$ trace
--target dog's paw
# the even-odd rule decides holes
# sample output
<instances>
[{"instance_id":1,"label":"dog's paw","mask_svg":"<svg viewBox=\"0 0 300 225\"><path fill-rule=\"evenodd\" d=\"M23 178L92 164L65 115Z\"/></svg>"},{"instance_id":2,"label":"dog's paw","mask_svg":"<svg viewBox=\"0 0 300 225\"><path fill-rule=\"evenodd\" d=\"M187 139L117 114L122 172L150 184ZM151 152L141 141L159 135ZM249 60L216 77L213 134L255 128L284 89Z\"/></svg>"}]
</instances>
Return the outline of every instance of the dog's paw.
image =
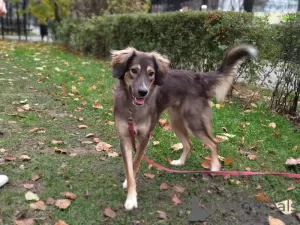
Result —
<instances>
[{"instance_id":1,"label":"dog's paw","mask_svg":"<svg viewBox=\"0 0 300 225\"><path fill-rule=\"evenodd\" d=\"M185 162L179 159L180 160L172 160L170 163L171 165L178 166L184 165Z\"/></svg>"},{"instance_id":2,"label":"dog's paw","mask_svg":"<svg viewBox=\"0 0 300 225\"><path fill-rule=\"evenodd\" d=\"M137 200L136 196L135 198L129 199L127 199L124 205L126 210L131 210L138 207Z\"/></svg>"},{"instance_id":3,"label":"dog's paw","mask_svg":"<svg viewBox=\"0 0 300 225\"><path fill-rule=\"evenodd\" d=\"M219 161L215 163L211 163L211 171L220 171L221 167L221 163L220 165Z\"/></svg>"},{"instance_id":4,"label":"dog's paw","mask_svg":"<svg viewBox=\"0 0 300 225\"><path fill-rule=\"evenodd\" d=\"M123 189L127 189L127 179L124 179L126 180L122 183Z\"/></svg>"}]
</instances>

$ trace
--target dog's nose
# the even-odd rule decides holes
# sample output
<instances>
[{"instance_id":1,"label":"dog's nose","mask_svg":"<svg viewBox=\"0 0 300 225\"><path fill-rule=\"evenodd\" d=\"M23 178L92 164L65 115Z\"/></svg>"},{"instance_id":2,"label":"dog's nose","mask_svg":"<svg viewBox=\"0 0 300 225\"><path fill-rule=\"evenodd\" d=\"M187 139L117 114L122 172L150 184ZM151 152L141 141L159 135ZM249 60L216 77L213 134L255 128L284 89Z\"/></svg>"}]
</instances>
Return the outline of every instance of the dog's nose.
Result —
<instances>
[{"instance_id":1,"label":"dog's nose","mask_svg":"<svg viewBox=\"0 0 300 225\"><path fill-rule=\"evenodd\" d=\"M141 97L143 97L147 95L148 91L147 89L139 89L138 92Z\"/></svg>"}]
</instances>

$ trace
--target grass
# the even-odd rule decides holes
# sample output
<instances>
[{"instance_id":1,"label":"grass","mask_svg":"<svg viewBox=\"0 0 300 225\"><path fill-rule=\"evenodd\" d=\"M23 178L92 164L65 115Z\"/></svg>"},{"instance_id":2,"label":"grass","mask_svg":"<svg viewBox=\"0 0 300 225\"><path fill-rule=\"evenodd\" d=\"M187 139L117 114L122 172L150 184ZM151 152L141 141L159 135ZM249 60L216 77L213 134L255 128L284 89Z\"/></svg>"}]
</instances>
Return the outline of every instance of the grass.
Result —
<instances>
[{"instance_id":1,"label":"grass","mask_svg":"<svg viewBox=\"0 0 300 225\"><path fill-rule=\"evenodd\" d=\"M0 164L0 172L9 175L10 183L0 189L0 224L13 224L17 213L25 209L29 210L26 216L35 218L36 224L54 224L59 218L72 225L87 224L187 224L193 196L198 196L213 213L209 220L209 224L245 224L246 219L238 213L233 220L230 210L219 206L228 202L237 212L241 204L246 199L255 201L256 188L259 183L264 193L269 196L271 203L288 199L299 200L300 186L295 184L295 180L279 177L266 176L248 177L232 177L226 180L222 177L210 177L199 175L178 175L161 172L142 164L137 180L139 209L127 213L123 208L126 195L121 186L124 176L123 166L121 157L111 158L104 152L96 152L93 144L82 144L81 141L92 139L84 137L89 133L93 133L101 140L113 145L113 151L120 153L118 137L113 126L107 123L112 120L113 88L116 81L111 77L111 68L108 62L69 53L61 47L42 44L32 44L12 42L0 42L0 92L1 96L0 113L0 122L1 126L0 147L8 151L0 154L0 158L9 155L16 157L26 153L32 159L28 162L17 160ZM221 143L219 155L226 158L233 158L231 165L224 165L222 170L235 170L244 171L247 167L254 171L280 171L299 172L299 167L289 171L284 165L288 157L299 157L300 137L299 128L295 127L283 117L272 114L266 107L266 101L256 100L257 108L252 108L250 112L242 111L242 102L235 100L218 109L213 106L213 126L215 135L222 135L224 126L234 137ZM167 158L178 159L180 151L172 153L170 147L179 141L171 131L165 131L157 125L153 139L149 144L147 155L152 159L167 166ZM77 194L77 198L67 210L61 210L49 205L45 211L36 211L30 208L24 196L27 191L23 186L24 182L34 184L32 191L38 194L41 200L45 201L49 197L60 199L64 190ZM210 154L208 150L202 149L202 143L193 138L194 148L186 164L181 169L195 170L200 169L205 156ZM185 191L180 195L184 204L177 206L172 205L172 188L162 192L158 187L164 182L170 186L177 185L184 187ZM268 209L262 217L268 219L265 214L274 215L293 224L297 224L294 217L281 215ZM110 207L118 214L114 219L103 216L105 207ZM255 161L240 155L239 150L250 151L258 157ZM17 112L24 99L33 108L29 111ZM168 217L168 221L159 221L156 210L164 210ZM33 127L42 127L46 133L29 132ZM68 154L58 154L53 151L55 147L66 150ZM156 175L154 179L145 178L142 173L152 173ZM53 139L65 141L63 145L55 145L51 142ZM272 122L276 123L276 132L267 125ZM32 182L32 176L38 174L42 178ZM95 103L101 104L103 109L92 108ZM78 129L79 124L87 125L87 129ZM240 123L250 123L245 128L241 128ZM293 184L296 186L292 191L286 191ZM154 140L161 142L156 146L152 145ZM245 136L245 144L241 145L242 136ZM252 146L256 146L258 150L248 150ZM292 149L298 144L298 150ZM84 121L77 121L80 116ZM248 215L255 221L255 216ZM69 156L73 152L76 156ZM83 109L78 112L78 107ZM104 161L99 159L105 157Z\"/></svg>"}]
</instances>

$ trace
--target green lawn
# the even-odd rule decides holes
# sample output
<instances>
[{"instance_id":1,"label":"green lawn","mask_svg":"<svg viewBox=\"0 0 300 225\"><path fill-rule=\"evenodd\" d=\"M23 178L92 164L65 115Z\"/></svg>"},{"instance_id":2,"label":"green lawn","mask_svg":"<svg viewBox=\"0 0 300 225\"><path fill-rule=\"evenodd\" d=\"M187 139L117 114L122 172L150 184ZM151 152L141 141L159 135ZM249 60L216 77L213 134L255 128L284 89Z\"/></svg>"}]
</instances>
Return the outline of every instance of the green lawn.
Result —
<instances>
[{"instance_id":1,"label":"green lawn","mask_svg":"<svg viewBox=\"0 0 300 225\"><path fill-rule=\"evenodd\" d=\"M188 224L188 214L191 210L191 199L197 195L211 211L211 215L207 220L208 224L220 225L246 224L247 219L259 225L258 219L263 218L267 221L267 214L280 218L288 224L298 224L294 215L286 216L268 208L257 210L256 214L238 213L242 203L246 200L255 201L255 194L262 190L269 198L272 203L288 199L298 200L299 207L300 184L296 184L295 180L281 177L266 176L246 177L232 177L228 179L217 176L212 178L208 176L169 174L150 168L143 162L137 178L138 186L138 200L139 208L131 212L125 212L123 205L127 194L121 187L124 177L123 165L121 157L109 157L107 152L96 152L94 144L85 144L81 141L93 141L92 137L84 137L89 133L94 133L95 137L112 145L112 152L120 153L117 135L113 125L108 122L113 121L112 112L114 81L111 75L111 66L108 62L69 53L61 47L42 44L34 44L0 41L0 149L6 149L0 152L0 159L10 155L17 159L0 163L0 172L9 176L11 182L0 189L0 224L11 225L16 218L16 214L22 210L29 209L24 217L35 218L35 224L53 224L60 219L72 225L90 224ZM285 161L290 157L298 158L300 149L300 135L299 128L293 126L286 118L272 114L266 107L266 102L259 100L254 102L258 108L252 108L250 112L244 112L240 101L236 99L231 103L227 102L223 108L213 107L213 126L215 135L222 135L224 127L235 136L219 144L220 156L234 159L229 165L223 166L222 170L235 170L244 171L247 167L254 171L300 172L299 166L289 170L285 166ZM172 131L166 131L158 126L148 147L147 157L169 167L166 158L177 159L181 151L171 153L171 146L179 142ZM57 199L62 199L64 190L77 194L77 199L72 201L69 208L62 210L50 205L42 212L30 208L31 201L26 201L24 183L35 184L31 191L37 193L42 202L51 197ZM194 149L186 163L181 169L199 170L205 157L211 153L202 147L202 143L193 138ZM184 203L175 207L172 203L173 185L184 187L184 193L178 194ZM105 217L103 213L106 206L112 208L118 215L114 218ZM251 160L240 154L240 150L251 152L257 156L256 160ZM157 210L166 211L168 219L162 222L158 217ZM27 103L32 109L21 112L17 109ZM23 154L29 155L31 161L22 161L17 158ZM168 184L169 190L160 190L159 185L164 182ZM144 178L143 173L156 174L154 179ZM68 154L59 154L55 152L55 147L65 150ZM30 132L35 127L43 128L43 132ZM60 140L65 143L61 145L53 144L51 140ZM276 123L276 131L267 125L272 122ZM32 181L32 175L40 175L40 180ZM92 106L97 103L101 104L102 109L97 109ZM81 124L88 125L84 130L77 127ZM292 191L287 190L292 184L296 186ZM240 144L244 133L245 145ZM154 140L160 141L158 145L152 145ZM242 129L240 123L249 123ZM262 189L257 191L257 185L261 185ZM235 214L230 207L234 207Z\"/></svg>"}]
</instances>

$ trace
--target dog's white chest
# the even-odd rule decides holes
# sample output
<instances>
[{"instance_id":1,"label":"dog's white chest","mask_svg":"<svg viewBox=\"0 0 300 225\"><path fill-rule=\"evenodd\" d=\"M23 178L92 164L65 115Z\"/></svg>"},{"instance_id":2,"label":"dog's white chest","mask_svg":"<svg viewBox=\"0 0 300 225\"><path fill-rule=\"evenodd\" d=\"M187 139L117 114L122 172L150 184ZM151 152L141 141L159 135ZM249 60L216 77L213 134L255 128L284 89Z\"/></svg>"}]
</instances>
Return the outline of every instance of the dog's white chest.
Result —
<instances>
[{"instance_id":1,"label":"dog's white chest","mask_svg":"<svg viewBox=\"0 0 300 225\"><path fill-rule=\"evenodd\" d=\"M151 120L148 120L144 121L137 123L134 124L134 128L135 132L139 135L140 134L147 134L149 132L151 124Z\"/></svg>"}]
</instances>

